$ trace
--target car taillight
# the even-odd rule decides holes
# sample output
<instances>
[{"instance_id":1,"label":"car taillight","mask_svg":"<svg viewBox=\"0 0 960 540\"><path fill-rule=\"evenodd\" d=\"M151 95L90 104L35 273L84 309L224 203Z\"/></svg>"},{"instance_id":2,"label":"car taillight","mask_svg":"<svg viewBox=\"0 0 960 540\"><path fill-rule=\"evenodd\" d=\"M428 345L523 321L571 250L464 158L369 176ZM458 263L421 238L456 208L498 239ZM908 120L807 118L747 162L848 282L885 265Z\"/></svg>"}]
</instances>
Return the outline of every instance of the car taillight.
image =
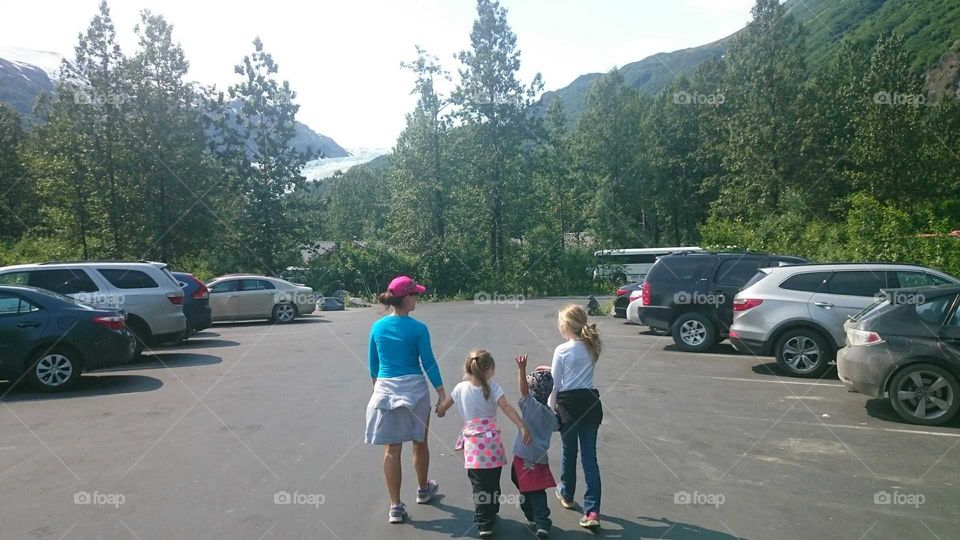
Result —
<instances>
[{"instance_id":1,"label":"car taillight","mask_svg":"<svg viewBox=\"0 0 960 540\"><path fill-rule=\"evenodd\" d=\"M205 284L193 276L188 276L199 288L192 294L192 298L197 300L206 299L209 297L209 290Z\"/></svg>"},{"instance_id":2,"label":"car taillight","mask_svg":"<svg viewBox=\"0 0 960 540\"><path fill-rule=\"evenodd\" d=\"M762 304L763 301L759 299L737 298L734 298L732 305L733 311L740 312L748 310L753 308Z\"/></svg>"},{"instance_id":3,"label":"car taillight","mask_svg":"<svg viewBox=\"0 0 960 540\"><path fill-rule=\"evenodd\" d=\"M618 288L615 293L616 296L622 296L629 293L630 291L626 289L620 288Z\"/></svg>"},{"instance_id":4,"label":"car taillight","mask_svg":"<svg viewBox=\"0 0 960 540\"><path fill-rule=\"evenodd\" d=\"M637 299L642 297L642 290L631 291L629 298L629 301L632 302L636 300Z\"/></svg>"},{"instance_id":5,"label":"car taillight","mask_svg":"<svg viewBox=\"0 0 960 540\"><path fill-rule=\"evenodd\" d=\"M645 281L642 286L641 293L642 305L646 306L651 305L651 288L650 283Z\"/></svg>"},{"instance_id":6,"label":"car taillight","mask_svg":"<svg viewBox=\"0 0 960 540\"><path fill-rule=\"evenodd\" d=\"M167 297L172 304L177 305L183 305L184 297L182 293L167 293Z\"/></svg>"},{"instance_id":7,"label":"car taillight","mask_svg":"<svg viewBox=\"0 0 960 540\"><path fill-rule=\"evenodd\" d=\"M97 324L111 330L122 330L127 317L120 315L115 315L113 316L102 316L94 317L92 321Z\"/></svg>"},{"instance_id":8,"label":"car taillight","mask_svg":"<svg viewBox=\"0 0 960 540\"><path fill-rule=\"evenodd\" d=\"M847 345L851 345L855 346L860 345L871 345L881 343L884 341L880 335L875 332L866 331L855 329L848 329L847 334Z\"/></svg>"}]
</instances>

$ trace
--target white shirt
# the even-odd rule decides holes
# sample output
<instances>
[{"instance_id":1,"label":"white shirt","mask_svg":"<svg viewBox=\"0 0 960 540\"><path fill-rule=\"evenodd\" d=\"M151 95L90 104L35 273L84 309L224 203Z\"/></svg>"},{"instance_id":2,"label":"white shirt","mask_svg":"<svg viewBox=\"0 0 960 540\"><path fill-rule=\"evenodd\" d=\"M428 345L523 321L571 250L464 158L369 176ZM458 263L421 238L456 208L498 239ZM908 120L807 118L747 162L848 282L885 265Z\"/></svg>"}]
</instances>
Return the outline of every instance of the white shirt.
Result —
<instances>
[{"instance_id":1,"label":"white shirt","mask_svg":"<svg viewBox=\"0 0 960 540\"><path fill-rule=\"evenodd\" d=\"M585 343L579 340L570 340L557 346L554 352L551 369L551 373L554 381L554 386L548 402L551 407L556 408L556 397L558 392L577 389L594 389L593 377L595 364Z\"/></svg>"},{"instance_id":2,"label":"white shirt","mask_svg":"<svg viewBox=\"0 0 960 540\"><path fill-rule=\"evenodd\" d=\"M497 417L497 400L504 395L504 391L498 383L491 380L487 382L491 391L489 399L484 399L482 386L475 385L470 381L463 381L457 384L451 392L451 396L464 422L478 418Z\"/></svg>"}]
</instances>

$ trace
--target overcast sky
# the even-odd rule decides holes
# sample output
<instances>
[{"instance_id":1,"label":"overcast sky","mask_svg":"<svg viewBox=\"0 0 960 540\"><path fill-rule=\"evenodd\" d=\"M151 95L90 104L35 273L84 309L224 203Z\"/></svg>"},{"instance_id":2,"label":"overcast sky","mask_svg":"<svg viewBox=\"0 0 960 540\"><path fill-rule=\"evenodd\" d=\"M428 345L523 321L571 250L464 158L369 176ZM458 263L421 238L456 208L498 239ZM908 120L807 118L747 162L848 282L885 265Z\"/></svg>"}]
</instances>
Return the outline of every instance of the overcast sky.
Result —
<instances>
[{"instance_id":1,"label":"overcast sky","mask_svg":"<svg viewBox=\"0 0 960 540\"><path fill-rule=\"evenodd\" d=\"M191 79L224 87L234 81L232 66L252 50L251 40L259 34L279 65L281 77L290 81L301 105L300 120L349 148L391 146L404 125L404 114L413 107L411 74L401 69L400 62L414 58L416 44L437 56L448 70L456 74L454 53L467 47L475 10L474 0L269 0L112 0L110 4L121 47L129 54L135 47L133 27L142 8L166 15L191 64ZM607 70L660 52L700 45L727 36L746 24L754 0L502 0L522 53L522 76L526 82L539 70L543 75L547 90L564 87L580 74ZM72 58L78 32L83 31L96 11L99 0L0 0L0 46L47 50Z\"/></svg>"}]
</instances>

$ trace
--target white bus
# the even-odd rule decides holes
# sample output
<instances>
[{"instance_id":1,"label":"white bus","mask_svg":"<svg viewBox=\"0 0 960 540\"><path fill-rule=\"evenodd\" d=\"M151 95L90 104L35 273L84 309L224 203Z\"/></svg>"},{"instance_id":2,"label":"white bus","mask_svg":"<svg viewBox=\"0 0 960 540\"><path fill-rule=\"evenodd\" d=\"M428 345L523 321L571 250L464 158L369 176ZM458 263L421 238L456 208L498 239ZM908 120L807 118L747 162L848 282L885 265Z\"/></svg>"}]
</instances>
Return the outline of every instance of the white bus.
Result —
<instances>
[{"instance_id":1,"label":"white bus","mask_svg":"<svg viewBox=\"0 0 960 540\"><path fill-rule=\"evenodd\" d=\"M658 257L675 252L699 252L704 250L698 247L664 247L660 248L640 248L603 250L593 253L597 260L597 265L594 270L594 279L605 278L625 283L639 281L643 279Z\"/></svg>"}]
</instances>

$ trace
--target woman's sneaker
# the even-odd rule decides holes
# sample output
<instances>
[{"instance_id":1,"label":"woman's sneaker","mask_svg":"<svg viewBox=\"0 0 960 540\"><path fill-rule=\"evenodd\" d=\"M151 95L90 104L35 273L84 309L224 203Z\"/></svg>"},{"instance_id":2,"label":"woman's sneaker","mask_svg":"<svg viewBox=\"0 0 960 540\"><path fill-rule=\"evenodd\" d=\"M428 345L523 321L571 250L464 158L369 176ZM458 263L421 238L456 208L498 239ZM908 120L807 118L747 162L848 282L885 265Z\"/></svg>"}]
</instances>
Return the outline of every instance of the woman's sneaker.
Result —
<instances>
[{"instance_id":1,"label":"woman's sneaker","mask_svg":"<svg viewBox=\"0 0 960 540\"><path fill-rule=\"evenodd\" d=\"M546 529L542 528L538 528L536 531L536 536L539 538L548 538L549 536L549 531Z\"/></svg>"},{"instance_id":2,"label":"woman's sneaker","mask_svg":"<svg viewBox=\"0 0 960 540\"><path fill-rule=\"evenodd\" d=\"M582 517L579 522L580 526L586 528L590 529L594 529L600 527L599 514L595 512L591 512Z\"/></svg>"},{"instance_id":3,"label":"woman's sneaker","mask_svg":"<svg viewBox=\"0 0 960 540\"><path fill-rule=\"evenodd\" d=\"M491 528L487 529L483 529L479 531L479 537L484 538L488 538L493 536L493 530L494 529Z\"/></svg>"},{"instance_id":4,"label":"woman's sneaker","mask_svg":"<svg viewBox=\"0 0 960 540\"><path fill-rule=\"evenodd\" d=\"M402 503L390 506L389 515L389 523L394 524L398 524L403 522L408 515L404 504Z\"/></svg>"},{"instance_id":5,"label":"woman's sneaker","mask_svg":"<svg viewBox=\"0 0 960 540\"><path fill-rule=\"evenodd\" d=\"M559 488L555 490L555 492L557 498L565 509L573 509L577 506L575 502L566 500L563 496Z\"/></svg>"},{"instance_id":6,"label":"woman's sneaker","mask_svg":"<svg viewBox=\"0 0 960 540\"><path fill-rule=\"evenodd\" d=\"M431 500L433 496L437 494L439 490L439 486L437 482L433 480L429 480L426 487L422 489L418 488L417 493L416 502L419 504L426 504Z\"/></svg>"}]
</instances>

